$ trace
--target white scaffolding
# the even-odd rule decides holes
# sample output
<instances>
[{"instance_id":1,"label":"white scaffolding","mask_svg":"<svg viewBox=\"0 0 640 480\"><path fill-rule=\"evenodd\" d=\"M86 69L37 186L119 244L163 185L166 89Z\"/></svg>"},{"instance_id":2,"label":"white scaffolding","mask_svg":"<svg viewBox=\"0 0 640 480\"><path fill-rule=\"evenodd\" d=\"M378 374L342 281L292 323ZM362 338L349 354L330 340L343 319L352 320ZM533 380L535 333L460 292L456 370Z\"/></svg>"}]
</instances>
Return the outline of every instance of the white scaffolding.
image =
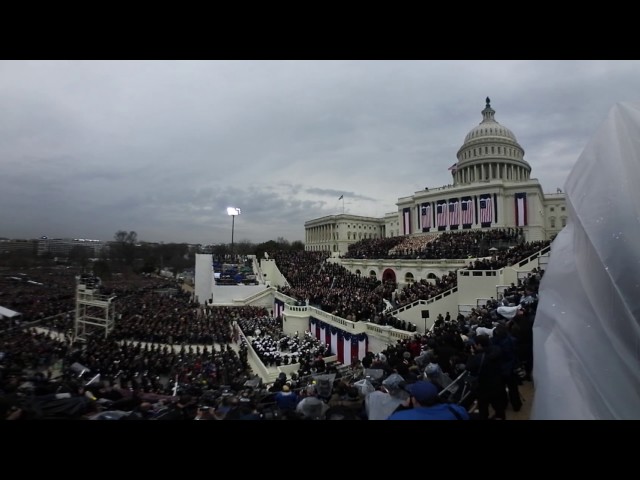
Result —
<instances>
[{"instance_id":1,"label":"white scaffolding","mask_svg":"<svg viewBox=\"0 0 640 480\"><path fill-rule=\"evenodd\" d=\"M115 326L115 305L112 303L116 296L109 297L98 293L99 280L94 278L89 279L77 278L76 293L76 307L74 327L74 340L86 341L90 335L99 334L104 333L105 339Z\"/></svg>"}]
</instances>

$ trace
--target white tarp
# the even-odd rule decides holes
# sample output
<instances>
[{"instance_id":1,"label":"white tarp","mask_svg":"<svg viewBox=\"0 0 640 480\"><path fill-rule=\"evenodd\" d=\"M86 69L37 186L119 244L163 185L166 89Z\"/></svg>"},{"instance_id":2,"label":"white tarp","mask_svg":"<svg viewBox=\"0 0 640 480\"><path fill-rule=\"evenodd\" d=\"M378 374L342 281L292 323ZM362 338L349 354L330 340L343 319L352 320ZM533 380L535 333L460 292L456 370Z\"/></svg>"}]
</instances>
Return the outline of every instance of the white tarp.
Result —
<instances>
[{"instance_id":1,"label":"white tarp","mask_svg":"<svg viewBox=\"0 0 640 480\"><path fill-rule=\"evenodd\" d=\"M12 318L22 315L19 313L4 307L0 306L0 318Z\"/></svg>"},{"instance_id":2,"label":"white tarp","mask_svg":"<svg viewBox=\"0 0 640 480\"><path fill-rule=\"evenodd\" d=\"M550 260L540 285L540 300L533 330L535 395L531 415L531 419L640 419L640 222L640 103L618 103L611 110L607 118L588 144L573 168L565 185L569 222L552 243Z\"/></svg>"},{"instance_id":3,"label":"white tarp","mask_svg":"<svg viewBox=\"0 0 640 480\"><path fill-rule=\"evenodd\" d=\"M507 306L501 306L496 309L497 313L510 320L514 318L519 310L523 307L519 305L511 307Z\"/></svg>"}]
</instances>

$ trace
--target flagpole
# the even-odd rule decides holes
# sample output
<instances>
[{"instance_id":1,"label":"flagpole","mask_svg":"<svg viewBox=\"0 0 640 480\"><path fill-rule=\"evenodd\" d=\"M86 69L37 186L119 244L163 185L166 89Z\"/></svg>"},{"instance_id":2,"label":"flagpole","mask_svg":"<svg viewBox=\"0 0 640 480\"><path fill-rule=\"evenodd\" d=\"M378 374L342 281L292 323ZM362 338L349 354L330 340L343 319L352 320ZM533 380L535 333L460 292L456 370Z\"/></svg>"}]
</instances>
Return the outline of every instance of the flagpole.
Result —
<instances>
[{"instance_id":1,"label":"flagpole","mask_svg":"<svg viewBox=\"0 0 640 480\"><path fill-rule=\"evenodd\" d=\"M344 201L344 196L342 196L343 210L343 216L345 212Z\"/></svg>"}]
</instances>

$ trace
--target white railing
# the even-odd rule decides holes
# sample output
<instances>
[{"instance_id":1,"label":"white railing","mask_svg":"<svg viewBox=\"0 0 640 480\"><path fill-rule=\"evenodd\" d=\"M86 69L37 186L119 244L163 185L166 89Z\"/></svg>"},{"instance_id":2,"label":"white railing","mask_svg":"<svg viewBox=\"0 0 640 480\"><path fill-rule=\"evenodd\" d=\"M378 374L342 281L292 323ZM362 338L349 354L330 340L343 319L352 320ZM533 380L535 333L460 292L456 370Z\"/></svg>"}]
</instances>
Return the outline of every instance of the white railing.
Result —
<instances>
[{"instance_id":1,"label":"white railing","mask_svg":"<svg viewBox=\"0 0 640 480\"><path fill-rule=\"evenodd\" d=\"M365 322L354 322L332 314L324 311L315 307L309 307L310 313L315 317L326 322L335 326L341 327L342 330L348 330L350 331L357 330L357 334L365 330L361 325Z\"/></svg>"},{"instance_id":2,"label":"white railing","mask_svg":"<svg viewBox=\"0 0 640 480\"><path fill-rule=\"evenodd\" d=\"M462 265L466 266L472 259L417 259L407 259L387 258L383 259L373 258L362 258L358 259L352 258L341 259L342 265L348 265L354 267L360 264L370 264L373 262L377 262L376 266L381 266L392 263L398 267L409 266L418 262L420 263L422 267L427 267L431 265L441 265L445 264L458 265Z\"/></svg>"},{"instance_id":3,"label":"white railing","mask_svg":"<svg viewBox=\"0 0 640 480\"><path fill-rule=\"evenodd\" d=\"M397 340L412 339L416 332L410 332L396 329L390 326L383 326L371 323L365 323L367 333L382 339L386 339L387 343L391 343L395 344ZM389 341L393 339L393 342Z\"/></svg>"},{"instance_id":4,"label":"white railing","mask_svg":"<svg viewBox=\"0 0 640 480\"><path fill-rule=\"evenodd\" d=\"M391 311L391 315L405 311L418 305L426 305L431 304L454 293L458 291L458 287L456 286L452 288L441 293L434 297L427 299L420 299Z\"/></svg>"},{"instance_id":5,"label":"white railing","mask_svg":"<svg viewBox=\"0 0 640 480\"><path fill-rule=\"evenodd\" d=\"M523 260L518 263L518 267L521 267L532 261L549 252L550 252L550 244L539 251L535 253Z\"/></svg>"},{"instance_id":6,"label":"white railing","mask_svg":"<svg viewBox=\"0 0 640 480\"><path fill-rule=\"evenodd\" d=\"M273 287L265 287L265 290L257 292L241 300L244 304L248 304L253 301L257 300L260 298L275 292L276 289Z\"/></svg>"},{"instance_id":7,"label":"white railing","mask_svg":"<svg viewBox=\"0 0 640 480\"><path fill-rule=\"evenodd\" d=\"M252 260L252 263L253 271L260 284L264 284L264 276L260 266L260 262L258 260L256 256L254 256Z\"/></svg>"},{"instance_id":8,"label":"white railing","mask_svg":"<svg viewBox=\"0 0 640 480\"><path fill-rule=\"evenodd\" d=\"M291 305L295 305L298 301L294 298L282 293L276 289L274 289L274 295L277 299L282 301L286 304Z\"/></svg>"},{"instance_id":9,"label":"white railing","mask_svg":"<svg viewBox=\"0 0 640 480\"><path fill-rule=\"evenodd\" d=\"M414 333L403 330L396 329L390 326L384 326L365 321L353 322L311 306L307 306L285 305L285 314L289 314L293 312L300 313L306 313L328 324L339 328L344 331L355 334L364 333L368 333L386 340L395 340L412 338Z\"/></svg>"},{"instance_id":10,"label":"white railing","mask_svg":"<svg viewBox=\"0 0 640 480\"><path fill-rule=\"evenodd\" d=\"M466 304L459 304L458 307L458 313L461 313L466 316L470 314L471 313L473 308L476 308L476 305Z\"/></svg>"}]
</instances>

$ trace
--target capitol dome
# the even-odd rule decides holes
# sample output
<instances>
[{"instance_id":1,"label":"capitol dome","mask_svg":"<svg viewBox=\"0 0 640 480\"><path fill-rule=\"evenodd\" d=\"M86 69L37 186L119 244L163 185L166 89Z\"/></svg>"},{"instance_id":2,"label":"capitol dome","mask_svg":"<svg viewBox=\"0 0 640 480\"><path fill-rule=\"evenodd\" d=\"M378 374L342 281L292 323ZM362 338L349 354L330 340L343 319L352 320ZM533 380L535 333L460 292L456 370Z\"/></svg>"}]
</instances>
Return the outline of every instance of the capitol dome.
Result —
<instances>
[{"instance_id":1,"label":"capitol dome","mask_svg":"<svg viewBox=\"0 0 640 480\"><path fill-rule=\"evenodd\" d=\"M483 120L479 125L475 127L466 135L463 146L474 139L482 137L501 137L512 141L517 144L517 139L511 130L503 126L494 119L495 111L490 107L489 98L487 98L487 106L483 112Z\"/></svg>"},{"instance_id":2,"label":"capitol dome","mask_svg":"<svg viewBox=\"0 0 640 480\"><path fill-rule=\"evenodd\" d=\"M486 97L486 107L482 110L482 121L467 134L462 145L457 153L458 162L450 168L454 179L454 184L475 183L481 181L497 180L512 181L524 181L529 179L531 167L524 159L524 151L518 142L513 132L499 123L495 119L495 111L491 107L489 97Z\"/></svg>"}]
</instances>

